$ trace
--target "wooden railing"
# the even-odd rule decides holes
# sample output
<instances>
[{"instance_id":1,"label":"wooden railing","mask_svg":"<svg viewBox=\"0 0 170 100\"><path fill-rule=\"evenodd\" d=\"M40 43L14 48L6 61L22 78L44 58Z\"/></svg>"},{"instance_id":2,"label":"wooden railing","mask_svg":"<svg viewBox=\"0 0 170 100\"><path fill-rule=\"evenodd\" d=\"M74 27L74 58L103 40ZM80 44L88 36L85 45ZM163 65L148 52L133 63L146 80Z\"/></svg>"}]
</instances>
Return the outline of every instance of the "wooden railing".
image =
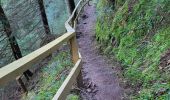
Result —
<instances>
[{"instance_id":1,"label":"wooden railing","mask_svg":"<svg viewBox=\"0 0 170 100\"><path fill-rule=\"evenodd\" d=\"M83 4L84 5L90 0L80 0L77 5L72 14L69 18L65 23L65 27L67 31L68 32L51 42L44 46L29 54L20 59L13 62L1 68L0 69L0 86L2 86L11 81L11 80L15 80L17 76L21 75L24 71L28 70L32 65L48 56L55 51L62 45L66 42L70 43L72 58L74 64L75 64L71 71L65 80L62 85L57 92L53 99L54 100L65 100L65 99L69 92L74 82L75 83L77 79L78 78L79 78L81 74L81 63L82 61L81 56L78 50L78 47L76 37L75 29L76 21L80 13L84 6L81 7L78 11L78 7ZM78 13L76 17L75 16L75 15L77 11ZM72 25L68 24L71 23ZM73 27L74 25L74 29Z\"/></svg>"}]
</instances>

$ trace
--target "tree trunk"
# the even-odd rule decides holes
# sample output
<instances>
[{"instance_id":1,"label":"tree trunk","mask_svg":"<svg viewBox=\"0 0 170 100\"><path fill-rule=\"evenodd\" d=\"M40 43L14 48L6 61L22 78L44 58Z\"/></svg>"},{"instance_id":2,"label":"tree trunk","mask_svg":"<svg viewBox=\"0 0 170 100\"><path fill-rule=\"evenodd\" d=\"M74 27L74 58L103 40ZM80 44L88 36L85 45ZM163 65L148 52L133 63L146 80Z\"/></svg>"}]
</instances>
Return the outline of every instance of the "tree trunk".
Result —
<instances>
[{"instance_id":1,"label":"tree trunk","mask_svg":"<svg viewBox=\"0 0 170 100\"><path fill-rule=\"evenodd\" d=\"M73 11L74 11L75 7L75 3L74 0L65 0L67 7L69 15L70 16L71 16ZM73 28L74 25L74 21L76 17L76 11L72 19L71 20L71 25Z\"/></svg>"},{"instance_id":2,"label":"tree trunk","mask_svg":"<svg viewBox=\"0 0 170 100\"><path fill-rule=\"evenodd\" d=\"M10 25L10 24L5 14L1 5L0 6L0 20L2 23L4 28L4 32L5 32L7 36L12 50L14 57L16 60L22 58L22 54L19 47L15 37L12 35L12 31ZM25 72L24 71L24 75L26 76L27 79L29 77L27 76L32 76L32 72L28 70Z\"/></svg>"},{"instance_id":3,"label":"tree trunk","mask_svg":"<svg viewBox=\"0 0 170 100\"><path fill-rule=\"evenodd\" d=\"M71 15L75 8L75 4L74 0L65 0L66 2L69 14L70 15Z\"/></svg>"},{"instance_id":4,"label":"tree trunk","mask_svg":"<svg viewBox=\"0 0 170 100\"><path fill-rule=\"evenodd\" d=\"M115 0L107 0L111 3L115 3Z\"/></svg>"},{"instance_id":5,"label":"tree trunk","mask_svg":"<svg viewBox=\"0 0 170 100\"><path fill-rule=\"evenodd\" d=\"M110 5L112 8L113 9L114 9L116 5L115 4L115 0L107 0L107 1Z\"/></svg>"},{"instance_id":6,"label":"tree trunk","mask_svg":"<svg viewBox=\"0 0 170 100\"><path fill-rule=\"evenodd\" d=\"M41 16L43 23L44 28L47 35L51 34L49 26L47 17L45 9L43 0L38 0L39 7L41 15Z\"/></svg>"}]
</instances>

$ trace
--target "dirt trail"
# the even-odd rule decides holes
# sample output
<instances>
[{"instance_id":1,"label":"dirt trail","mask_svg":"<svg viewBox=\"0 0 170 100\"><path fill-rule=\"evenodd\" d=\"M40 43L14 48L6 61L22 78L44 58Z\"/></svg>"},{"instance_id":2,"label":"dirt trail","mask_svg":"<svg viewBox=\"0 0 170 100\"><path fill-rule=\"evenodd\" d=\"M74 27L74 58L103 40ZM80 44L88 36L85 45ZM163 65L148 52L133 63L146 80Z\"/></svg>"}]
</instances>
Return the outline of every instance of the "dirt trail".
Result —
<instances>
[{"instance_id":1,"label":"dirt trail","mask_svg":"<svg viewBox=\"0 0 170 100\"><path fill-rule=\"evenodd\" d=\"M91 4L91 6L86 5L79 21L79 23L77 27L78 39L80 51L82 55L83 59L83 66L82 70L83 76L83 80L85 87L84 86L84 91L86 91L86 97L87 98L83 97L84 100L121 100L123 90L119 85L118 79L112 67L114 66L108 63L104 56L100 55L98 50L96 48L94 36L95 36L95 26L96 18L95 14L96 12L96 8L94 4Z\"/></svg>"}]
</instances>

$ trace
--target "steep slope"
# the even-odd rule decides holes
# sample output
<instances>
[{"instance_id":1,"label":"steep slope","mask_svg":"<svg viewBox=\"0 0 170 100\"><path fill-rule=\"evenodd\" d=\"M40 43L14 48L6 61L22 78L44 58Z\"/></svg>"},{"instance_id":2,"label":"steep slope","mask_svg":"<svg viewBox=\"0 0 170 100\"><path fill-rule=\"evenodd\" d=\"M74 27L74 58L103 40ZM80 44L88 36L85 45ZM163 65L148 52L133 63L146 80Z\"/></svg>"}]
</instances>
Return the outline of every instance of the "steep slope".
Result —
<instances>
[{"instance_id":1,"label":"steep slope","mask_svg":"<svg viewBox=\"0 0 170 100\"><path fill-rule=\"evenodd\" d=\"M116 2L120 0L112 0L116 3L110 3L109 0L100 0L98 4L98 17L96 27L96 37L98 41L102 46L102 50L107 54L111 55L115 55L118 60L122 63L124 76L128 80L127 82L134 90L132 99L162 99L166 99L169 97L170 89L170 78L169 76L170 72L169 70L170 56L169 52L170 46L170 0L121 0L121 2Z\"/></svg>"}]
</instances>

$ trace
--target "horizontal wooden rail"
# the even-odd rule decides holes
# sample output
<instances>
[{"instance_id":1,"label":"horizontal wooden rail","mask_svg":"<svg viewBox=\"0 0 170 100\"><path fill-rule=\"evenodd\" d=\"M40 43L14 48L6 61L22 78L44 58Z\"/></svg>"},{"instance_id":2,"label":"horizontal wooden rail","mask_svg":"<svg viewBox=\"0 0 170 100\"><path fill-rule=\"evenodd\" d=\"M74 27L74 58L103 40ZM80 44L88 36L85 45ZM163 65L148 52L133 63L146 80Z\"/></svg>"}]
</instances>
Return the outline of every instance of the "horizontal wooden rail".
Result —
<instances>
[{"instance_id":1,"label":"horizontal wooden rail","mask_svg":"<svg viewBox=\"0 0 170 100\"><path fill-rule=\"evenodd\" d=\"M74 18L74 14L75 15L78 8L81 3L85 1L86 0L80 0L73 11L71 15L65 23L65 27L68 33L69 32L75 32L74 26L73 28L69 23L70 22L74 20L76 20L76 18Z\"/></svg>"},{"instance_id":2,"label":"horizontal wooden rail","mask_svg":"<svg viewBox=\"0 0 170 100\"><path fill-rule=\"evenodd\" d=\"M0 85L2 85L14 79L28 69L36 62L40 60L41 60L46 57L52 53L61 45L65 42L72 38L74 35L75 37L75 33L65 33L65 34L55 40L35 51L27 55L20 59L13 62L8 65L1 68L0 69Z\"/></svg>"},{"instance_id":3,"label":"horizontal wooden rail","mask_svg":"<svg viewBox=\"0 0 170 100\"><path fill-rule=\"evenodd\" d=\"M9 82L9 81L13 80L18 76L22 74L23 72L27 70L33 65L37 62L43 59L52 53L60 47L64 42L68 42L69 41L71 49L72 57L73 62L75 65L72 69L70 73L66 79L63 83L54 97L53 100L65 100L65 99L71 88L71 87L76 80L77 78L81 78L82 77L77 77L81 75L81 70L82 60L80 52L78 51L78 47L77 45L75 29L74 30L73 24L75 27L76 21L74 20L77 20L78 16L79 16L82 9L86 3L82 6L77 15L79 15L75 17L76 12L81 4L82 3L90 1L88 0L80 0L76 6L72 14L69 18L65 23L65 27L67 31L68 32L64 34L58 38L44 46L29 54L20 59L13 62L1 68L0 69L0 86L2 86ZM72 26L69 24L71 21ZM78 83L80 83L79 81Z\"/></svg>"},{"instance_id":4,"label":"horizontal wooden rail","mask_svg":"<svg viewBox=\"0 0 170 100\"><path fill-rule=\"evenodd\" d=\"M76 79L80 72L81 68L81 60L80 58L72 69L70 73L63 83L61 87L59 89L53 99L54 100L65 100L69 92L70 88L71 88L73 83L75 83Z\"/></svg>"},{"instance_id":5,"label":"horizontal wooden rail","mask_svg":"<svg viewBox=\"0 0 170 100\"><path fill-rule=\"evenodd\" d=\"M52 100L65 100L68 94L69 94L69 89L70 91L71 87L75 82L78 77L78 81L79 81L83 80L80 78L83 78L79 75L81 75L82 59L81 55L79 51L78 51L75 53L77 54L71 53L75 55L72 55L73 59L73 61L75 64L75 65L70 73L66 79L63 83L61 87L59 89L55 95ZM74 28L68 23L71 21L72 21L75 14L79 6L82 2L85 2L85 0L80 0L74 10L72 14L69 18L65 23L65 27L68 32L75 32L75 24L77 19L80 14L80 11L81 13L83 7L85 6L83 4L83 6L80 10L77 15L74 19L73 23L74 22L73 26L74 24ZM79 59L73 58L76 56L78 56ZM74 39L75 41L73 42L77 43L76 40L76 39ZM74 49L79 47L72 47ZM72 50L73 52L75 51L73 50ZM70 43L73 44L75 43ZM77 82L80 83L82 82ZM90 0L86 0L88 1Z\"/></svg>"}]
</instances>

